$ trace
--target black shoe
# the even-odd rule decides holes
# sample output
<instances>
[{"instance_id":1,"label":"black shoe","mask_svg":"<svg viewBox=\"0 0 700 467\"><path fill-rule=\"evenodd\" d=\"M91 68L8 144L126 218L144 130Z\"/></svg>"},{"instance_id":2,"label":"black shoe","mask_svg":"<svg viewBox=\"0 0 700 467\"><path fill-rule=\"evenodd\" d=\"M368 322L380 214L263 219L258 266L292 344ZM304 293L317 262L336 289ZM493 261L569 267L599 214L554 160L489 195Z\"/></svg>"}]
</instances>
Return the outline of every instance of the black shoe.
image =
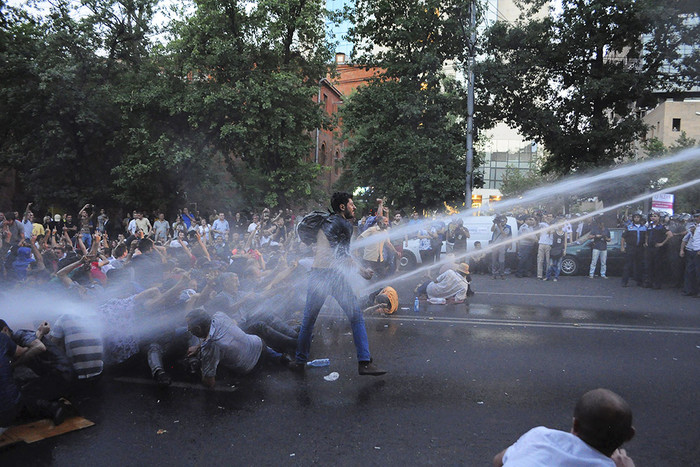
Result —
<instances>
[{"instance_id":1,"label":"black shoe","mask_svg":"<svg viewBox=\"0 0 700 467\"><path fill-rule=\"evenodd\" d=\"M51 404L52 413L52 417L54 425L57 426L63 423L68 415L68 411L66 406L62 403L58 402L55 402Z\"/></svg>"},{"instance_id":2,"label":"black shoe","mask_svg":"<svg viewBox=\"0 0 700 467\"><path fill-rule=\"evenodd\" d=\"M163 370L161 369L162 370L157 370L156 374L154 376L158 386L162 388L163 388L167 387L171 385L172 381L171 377Z\"/></svg>"},{"instance_id":3,"label":"black shoe","mask_svg":"<svg viewBox=\"0 0 700 467\"><path fill-rule=\"evenodd\" d=\"M386 371L379 368L373 364L372 360L368 361L358 363L358 371L359 375L368 375L377 376L382 375L386 373Z\"/></svg>"}]
</instances>

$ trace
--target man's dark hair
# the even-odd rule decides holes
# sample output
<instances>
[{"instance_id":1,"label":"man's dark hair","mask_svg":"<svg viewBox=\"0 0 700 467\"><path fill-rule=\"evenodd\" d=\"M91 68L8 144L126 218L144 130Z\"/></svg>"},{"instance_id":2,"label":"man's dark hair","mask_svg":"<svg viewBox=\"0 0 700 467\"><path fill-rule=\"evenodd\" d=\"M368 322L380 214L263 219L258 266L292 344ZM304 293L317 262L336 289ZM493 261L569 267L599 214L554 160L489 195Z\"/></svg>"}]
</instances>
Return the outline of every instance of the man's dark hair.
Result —
<instances>
[{"instance_id":1,"label":"man's dark hair","mask_svg":"<svg viewBox=\"0 0 700 467\"><path fill-rule=\"evenodd\" d=\"M391 307L391 303L389 297L385 294L378 294L375 299L376 304L381 304L386 306L390 308Z\"/></svg>"},{"instance_id":2,"label":"man's dark hair","mask_svg":"<svg viewBox=\"0 0 700 467\"><path fill-rule=\"evenodd\" d=\"M632 427L632 412L626 401L612 391L605 389L595 389L584 394L577 403L574 410L574 430L576 435L585 442L605 455L609 456L625 442L631 439L635 433Z\"/></svg>"},{"instance_id":3,"label":"man's dark hair","mask_svg":"<svg viewBox=\"0 0 700 467\"><path fill-rule=\"evenodd\" d=\"M4 329L6 327L8 328L10 333L12 334L13 332L11 328L9 326L4 320L0 319L0 330Z\"/></svg>"},{"instance_id":4,"label":"man's dark hair","mask_svg":"<svg viewBox=\"0 0 700 467\"><path fill-rule=\"evenodd\" d=\"M201 307L193 309L193 310L186 314L186 319L188 326L192 328L197 327L201 330L208 330L211 324L212 317L208 314L204 308Z\"/></svg>"},{"instance_id":5,"label":"man's dark hair","mask_svg":"<svg viewBox=\"0 0 700 467\"><path fill-rule=\"evenodd\" d=\"M149 238L144 238L139 240L138 244L138 248L142 253L146 253L152 250L153 246L153 241Z\"/></svg>"},{"instance_id":6,"label":"man's dark hair","mask_svg":"<svg viewBox=\"0 0 700 467\"><path fill-rule=\"evenodd\" d=\"M113 257L117 258L121 257L123 254L128 252L126 245L124 243L120 243L114 248L113 253Z\"/></svg>"},{"instance_id":7,"label":"man's dark hair","mask_svg":"<svg viewBox=\"0 0 700 467\"><path fill-rule=\"evenodd\" d=\"M340 213L340 205L347 205L348 201L352 199L352 195L346 192L334 192L331 197L331 206L332 210L336 213Z\"/></svg>"},{"instance_id":8,"label":"man's dark hair","mask_svg":"<svg viewBox=\"0 0 700 467\"><path fill-rule=\"evenodd\" d=\"M14 221L15 219L15 217L14 212L6 212L4 215L6 220L9 221Z\"/></svg>"}]
</instances>

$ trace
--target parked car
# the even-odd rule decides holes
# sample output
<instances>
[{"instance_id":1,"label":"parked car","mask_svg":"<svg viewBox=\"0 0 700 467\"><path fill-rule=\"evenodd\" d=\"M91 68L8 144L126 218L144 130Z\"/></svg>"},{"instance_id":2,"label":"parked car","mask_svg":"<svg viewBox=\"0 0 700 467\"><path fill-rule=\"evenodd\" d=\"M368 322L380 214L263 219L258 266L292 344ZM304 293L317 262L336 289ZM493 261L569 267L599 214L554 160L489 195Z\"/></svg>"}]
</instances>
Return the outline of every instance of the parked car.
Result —
<instances>
[{"instance_id":1,"label":"parked car","mask_svg":"<svg viewBox=\"0 0 700 467\"><path fill-rule=\"evenodd\" d=\"M565 275L577 275L588 274L592 256L592 239L586 239L581 243L575 242L567 246L567 253L562 260L561 273ZM617 228L610 229L611 239L607 246L607 275L621 275L624 264L624 255L621 251L621 241L623 229ZM599 264L595 273L599 275Z\"/></svg>"},{"instance_id":2,"label":"parked car","mask_svg":"<svg viewBox=\"0 0 700 467\"><path fill-rule=\"evenodd\" d=\"M481 242L482 248L487 248L492 235L491 230L494 216L463 216L464 226L470 231L470 237L467 241L467 253L474 251L474 242L477 241ZM400 268L406 270L410 270L421 264L421 260L419 252L419 240L409 236L408 243L404 243L403 255L400 261ZM507 265L513 264L517 263L516 254L516 243L518 230L515 217L507 217L507 224L510 226L513 233L513 241L510 249L507 255L506 261ZM446 254L446 242L443 241L441 253ZM448 219L445 224L449 223Z\"/></svg>"}]
</instances>

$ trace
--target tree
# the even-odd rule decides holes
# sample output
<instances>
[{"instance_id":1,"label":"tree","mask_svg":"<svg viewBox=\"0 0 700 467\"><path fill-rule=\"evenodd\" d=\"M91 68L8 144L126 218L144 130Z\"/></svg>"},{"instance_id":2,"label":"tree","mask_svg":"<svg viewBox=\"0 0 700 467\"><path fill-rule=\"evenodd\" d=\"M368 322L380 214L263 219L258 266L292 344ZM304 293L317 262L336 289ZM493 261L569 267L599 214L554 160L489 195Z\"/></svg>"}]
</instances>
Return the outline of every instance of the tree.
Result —
<instances>
[{"instance_id":1,"label":"tree","mask_svg":"<svg viewBox=\"0 0 700 467\"><path fill-rule=\"evenodd\" d=\"M655 87L681 83L680 75L664 75L662 66L671 63L681 66L677 48L685 39L682 13L686 2L656 2L652 0L563 0L560 14L513 24L497 22L490 28L484 50L488 57L479 65L480 95L498 118L503 119L526 137L544 145L551 155L544 163L543 171L564 174L581 169L612 164L632 155L634 143L647 129L635 111L636 103L651 99L651 92ZM525 1L535 8L542 6L542 1Z\"/></svg>"},{"instance_id":2,"label":"tree","mask_svg":"<svg viewBox=\"0 0 700 467\"><path fill-rule=\"evenodd\" d=\"M190 78L185 83L184 100L175 104L185 113L192 128L204 135L212 146L220 151L234 180L250 203L274 206L312 196L315 192L315 178L320 169L316 163L306 161L311 145L309 134L312 130L328 123L312 99L317 92L319 79L325 76L331 55L329 46L325 38L323 1L319 0L293 0L286 2L262 0L253 3L231 0L199 0L193 16L175 24L173 31L177 39L170 43L171 72Z\"/></svg>"},{"instance_id":3,"label":"tree","mask_svg":"<svg viewBox=\"0 0 700 467\"><path fill-rule=\"evenodd\" d=\"M147 208L171 209L186 201L198 201L204 208L223 208L222 203L273 206L313 196L318 165L306 161L311 143L309 131L330 123L312 101L320 77L325 76L331 52L326 44L321 0L261 1L205 0L196 2L194 14L174 20L166 46L152 40L158 31L152 23L159 0L83 0L80 16L72 13L78 2L57 0L44 16L0 3L0 109L0 167L15 167L25 197L31 197L37 207L50 203L67 208L89 201L107 207L125 204ZM242 196L233 199L235 188Z\"/></svg>"},{"instance_id":4,"label":"tree","mask_svg":"<svg viewBox=\"0 0 700 467\"><path fill-rule=\"evenodd\" d=\"M350 15L354 25L350 32L351 39L356 46L355 60L358 65L378 67L383 70L383 75L357 90L350 98L342 112L344 137L348 139L349 146L345 156L346 174L345 183L372 188L376 194L389 197L404 206L420 209L463 201L465 178L465 156L464 91L459 83L445 75L443 64L460 56L465 40L459 21L463 1L440 1L358 0Z\"/></svg>"}]
</instances>

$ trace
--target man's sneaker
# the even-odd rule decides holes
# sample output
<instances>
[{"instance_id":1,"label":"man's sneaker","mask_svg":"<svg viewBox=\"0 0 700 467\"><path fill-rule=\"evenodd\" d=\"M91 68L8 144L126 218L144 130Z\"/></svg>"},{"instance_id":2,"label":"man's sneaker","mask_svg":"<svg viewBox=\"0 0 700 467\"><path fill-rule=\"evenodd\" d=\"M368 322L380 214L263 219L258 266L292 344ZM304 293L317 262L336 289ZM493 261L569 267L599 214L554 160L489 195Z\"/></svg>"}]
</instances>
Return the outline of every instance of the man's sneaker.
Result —
<instances>
[{"instance_id":1,"label":"man's sneaker","mask_svg":"<svg viewBox=\"0 0 700 467\"><path fill-rule=\"evenodd\" d=\"M171 378L164 370L160 369L155 373L154 377L159 387L164 388L170 386L172 382Z\"/></svg>"},{"instance_id":2,"label":"man's sneaker","mask_svg":"<svg viewBox=\"0 0 700 467\"><path fill-rule=\"evenodd\" d=\"M588 279L594 279L594 276L592 275L587 276L590 278ZM606 276L601 276L604 277Z\"/></svg>"},{"instance_id":3,"label":"man's sneaker","mask_svg":"<svg viewBox=\"0 0 700 467\"><path fill-rule=\"evenodd\" d=\"M553 282L557 282L558 280L559 279L555 278L554 277Z\"/></svg>"},{"instance_id":4,"label":"man's sneaker","mask_svg":"<svg viewBox=\"0 0 700 467\"><path fill-rule=\"evenodd\" d=\"M599 276L603 279L607 279L609 278L605 275Z\"/></svg>"},{"instance_id":5,"label":"man's sneaker","mask_svg":"<svg viewBox=\"0 0 700 467\"><path fill-rule=\"evenodd\" d=\"M359 362L358 365L358 371L359 375L370 375L377 376L382 375L386 373L386 371L379 368L371 361Z\"/></svg>"}]
</instances>

